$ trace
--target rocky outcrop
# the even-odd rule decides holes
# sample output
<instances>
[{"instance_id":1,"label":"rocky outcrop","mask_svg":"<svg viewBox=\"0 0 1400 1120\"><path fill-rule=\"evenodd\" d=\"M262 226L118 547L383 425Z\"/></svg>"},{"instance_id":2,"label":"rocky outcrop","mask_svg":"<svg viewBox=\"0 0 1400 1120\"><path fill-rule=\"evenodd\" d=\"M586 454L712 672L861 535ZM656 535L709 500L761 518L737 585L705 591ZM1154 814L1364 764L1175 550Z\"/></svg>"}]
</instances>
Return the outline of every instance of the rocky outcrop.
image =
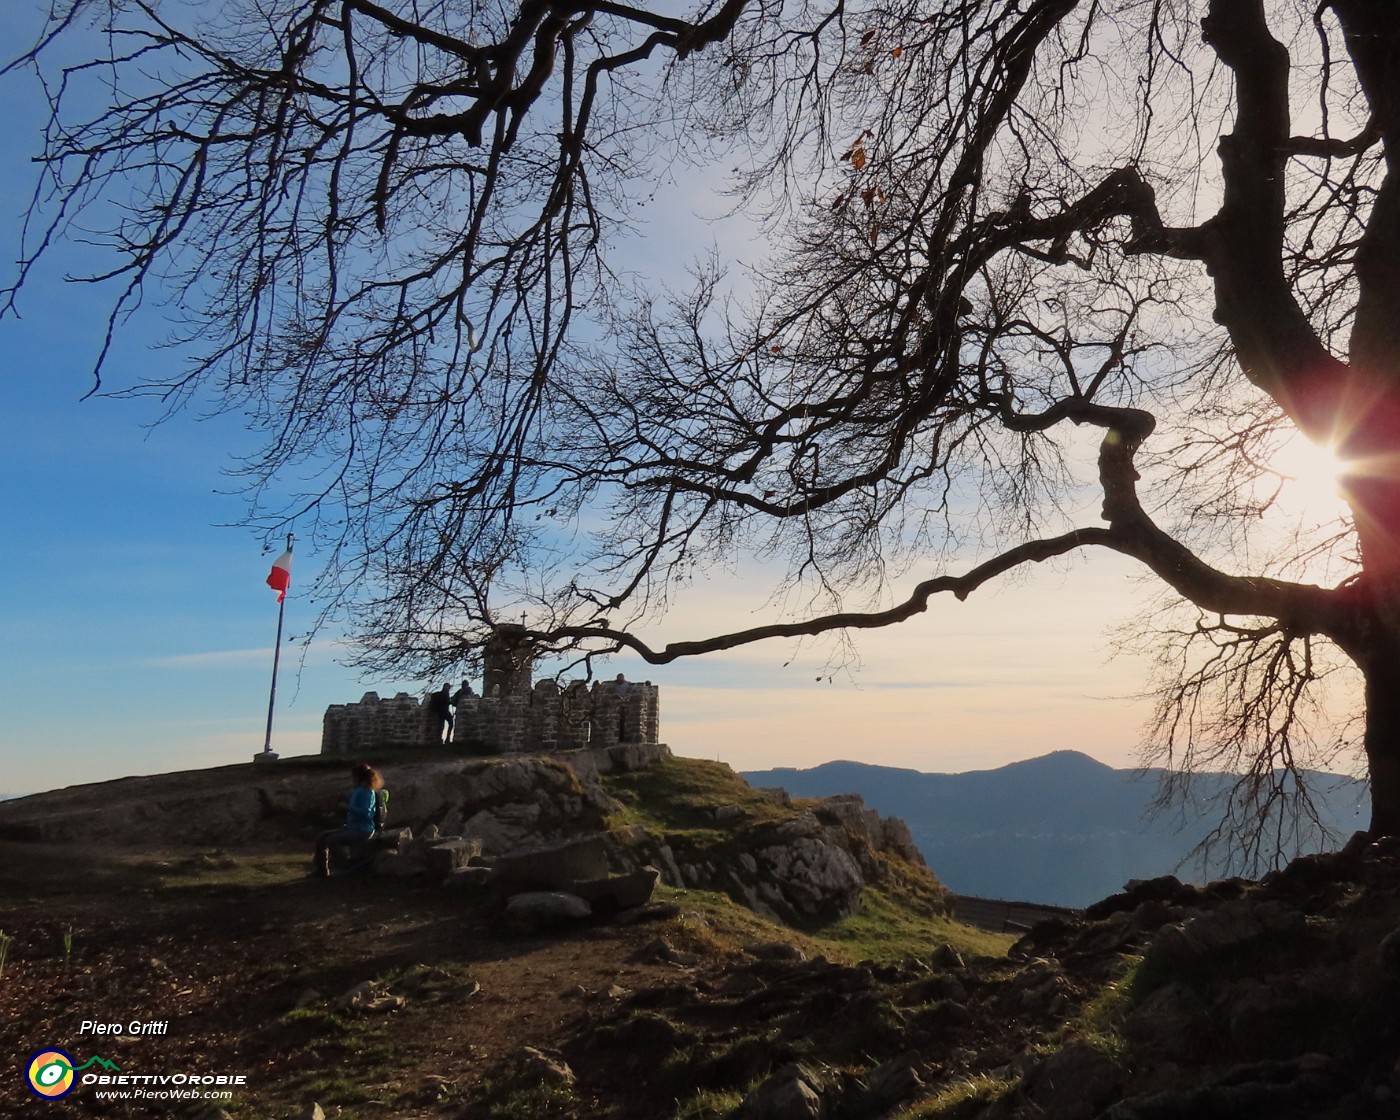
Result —
<instances>
[{"instance_id":1,"label":"rocky outcrop","mask_svg":"<svg viewBox=\"0 0 1400 1120\"><path fill-rule=\"evenodd\" d=\"M672 1036L690 1038L676 1082L731 1093L743 1103L726 1114L740 1120L938 1116L968 1120L1389 1120L1400 1115L1400 1035L1395 1008L1400 994L1400 839L1372 843L1362 836L1341 853L1301 859L1256 883L1233 879L1192 887L1169 877L1137 883L1079 916L1044 921L1019 941L1006 959L936 950L897 962L845 966L754 945L744 963L719 971L678 960L695 978L636 991L623 1006L589 1019L576 1042L580 1054L623 1045L624 1032L643 1008L664 1011Z\"/></svg>"},{"instance_id":2,"label":"rocky outcrop","mask_svg":"<svg viewBox=\"0 0 1400 1120\"><path fill-rule=\"evenodd\" d=\"M790 923L837 917L858 911L866 884L881 881L894 861L923 864L903 822L883 819L854 795L793 804L783 795L759 796L728 770L731 795L748 801L709 806L707 829L668 833L618 824L625 807L606 792L605 775L638 771L671 758L664 744L628 743L592 749L483 758L441 757L386 763L382 768L390 796L392 833L346 862L384 875L432 877L466 887L490 886L502 899L531 890L575 892L595 912L610 914L642 906L658 880L671 886L722 891L761 914ZM0 804L0 838L157 846L308 843L321 830L336 826L348 783L344 768L319 759L287 761L144 778L60 791ZM482 862L494 865L488 873L467 865Z\"/></svg>"},{"instance_id":3,"label":"rocky outcrop","mask_svg":"<svg viewBox=\"0 0 1400 1120\"><path fill-rule=\"evenodd\" d=\"M781 821L750 822L737 806L718 805L711 813L718 827L708 843L680 834L670 837L639 828L617 831L609 837L614 863L624 866L654 865L668 885L719 891L768 918L789 923L844 916L859 910L866 883L881 881L889 872L891 857L920 867L924 864L902 821L883 819L853 794L826 799Z\"/></svg>"},{"instance_id":4,"label":"rocky outcrop","mask_svg":"<svg viewBox=\"0 0 1400 1120\"><path fill-rule=\"evenodd\" d=\"M349 784L345 765L314 759L287 759L274 764L246 765L128 779L49 792L0 803L0 838L49 842L157 846L222 846L305 839L336 824ZM596 782L600 774L649 764L671 753L663 744L628 744L539 756L520 755L485 758L448 757L410 762L390 762L380 767L391 793L391 822L420 831L431 824L445 833L480 839L486 851L498 853L600 829L616 806Z\"/></svg>"}]
</instances>

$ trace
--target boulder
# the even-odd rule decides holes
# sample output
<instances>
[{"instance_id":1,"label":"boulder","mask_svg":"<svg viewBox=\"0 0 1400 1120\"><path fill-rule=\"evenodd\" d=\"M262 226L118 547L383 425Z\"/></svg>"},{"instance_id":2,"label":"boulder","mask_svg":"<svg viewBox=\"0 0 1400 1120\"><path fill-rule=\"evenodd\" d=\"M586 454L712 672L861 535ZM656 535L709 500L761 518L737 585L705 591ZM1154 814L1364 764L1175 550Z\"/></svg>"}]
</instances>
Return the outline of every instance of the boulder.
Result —
<instances>
[{"instance_id":1,"label":"boulder","mask_svg":"<svg viewBox=\"0 0 1400 1120\"><path fill-rule=\"evenodd\" d=\"M516 1064L524 1078L547 1084L574 1084L575 1076L571 1068L559 1055L546 1052L534 1047L525 1046L516 1056Z\"/></svg>"},{"instance_id":2,"label":"boulder","mask_svg":"<svg viewBox=\"0 0 1400 1120\"><path fill-rule=\"evenodd\" d=\"M866 1109L873 1113L884 1113L895 1105L912 1097L923 1088L923 1082L917 1071L921 1055L916 1051L908 1051L879 1065L864 1078L863 1101Z\"/></svg>"},{"instance_id":3,"label":"boulder","mask_svg":"<svg viewBox=\"0 0 1400 1120\"><path fill-rule=\"evenodd\" d=\"M503 910L503 924L513 932L525 934L572 923L589 918L593 912L589 903L574 895L563 892L534 891L517 894L508 900Z\"/></svg>"},{"instance_id":4,"label":"boulder","mask_svg":"<svg viewBox=\"0 0 1400 1120\"><path fill-rule=\"evenodd\" d=\"M481 855L482 843L478 838L453 837L433 844L426 851L426 860L429 871L434 874L444 876L460 868L465 868L472 857Z\"/></svg>"},{"instance_id":5,"label":"boulder","mask_svg":"<svg viewBox=\"0 0 1400 1120\"><path fill-rule=\"evenodd\" d=\"M465 866L456 868L449 872L443 880L446 885L477 889L488 887L493 873L491 867Z\"/></svg>"},{"instance_id":6,"label":"boulder","mask_svg":"<svg viewBox=\"0 0 1400 1120\"><path fill-rule=\"evenodd\" d=\"M659 876L657 869L653 867L645 867L629 873L597 879L576 881L558 884L567 888L568 892L589 902L595 913L612 913L639 908L649 902Z\"/></svg>"},{"instance_id":7,"label":"boulder","mask_svg":"<svg viewBox=\"0 0 1400 1120\"><path fill-rule=\"evenodd\" d=\"M509 853L496 859L493 866L493 886L503 894L566 888L576 882L602 879L608 876L607 852L602 836L596 834Z\"/></svg>"},{"instance_id":8,"label":"boulder","mask_svg":"<svg viewBox=\"0 0 1400 1120\"><path fill-rule=\"evenodd\" d=\"M799 836L788 843L762 848L755 855L768 880L776 884L784 901L799 914L810 917L845 916L857 912L865 882L858 864L848 852L834 844L808 836Z\"/></svg>"},{"instance_id":9,"label":"boulder","mask_svg":"<svg viewBox=\"0 0 1400 1120\"><path fill-rule=\"evenodd\" d=\"M1280 901L1246 898L1227 903L1178 923L1161 927L1150 942L1145 957L1144 968L1157 975L1194 974L1205 965L1229 960L1252 948L1265 937L1291 937L1303 933L1306 921L1300 912Z\"/></svg>"},{"instance_id":10,"label":"boulder","mask_svg":"<svg viewBox=\"0 0 1400 1120\"><path fill-rule=\"evenodd\" d=\"M794 1063L782 1067L746 1096L738 1114L739 1120L825 1120L827 1114L815 1077L799 1064Z\"/></svg>"}]
</instances>

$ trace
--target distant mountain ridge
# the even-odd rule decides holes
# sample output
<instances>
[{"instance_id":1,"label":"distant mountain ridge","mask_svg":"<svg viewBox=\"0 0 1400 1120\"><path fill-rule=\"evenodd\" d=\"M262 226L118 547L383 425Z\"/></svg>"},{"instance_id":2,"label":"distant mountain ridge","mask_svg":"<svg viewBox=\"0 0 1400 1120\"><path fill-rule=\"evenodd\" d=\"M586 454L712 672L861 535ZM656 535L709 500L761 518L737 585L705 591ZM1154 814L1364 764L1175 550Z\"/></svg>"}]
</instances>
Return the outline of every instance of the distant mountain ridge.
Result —
<instances>
[{"instance_id":1,"label":"distant mountain ridge","mask_svg":"<svg viewBox=\"0 0 1400 1120\"><path fill-rule=\"evenodd\" d=\"M941 774L837 760L807 769L781 768L742 774L754 786L783 788L796 797L856 793L882 815L903 818L933 872L955 893L1077 907L1085 906L1121 889L1125 881L1172 873L1197 881L1229 874L1235 869L1223 864L1181 866L1184 859L1219 820L1208 801L1234 783L1233 775L1208 774L1197 776L1198 804L1148 819L1162 772L1115 769L1077 751L1061 750L994 769L956 774ZM1308 774L1325 826L1342 841L1367 823L1370 809L1365 783L1339 775ZM1315 851L1326 845L1315 836L1300 851Z\"/></svg>"}]
</instances>

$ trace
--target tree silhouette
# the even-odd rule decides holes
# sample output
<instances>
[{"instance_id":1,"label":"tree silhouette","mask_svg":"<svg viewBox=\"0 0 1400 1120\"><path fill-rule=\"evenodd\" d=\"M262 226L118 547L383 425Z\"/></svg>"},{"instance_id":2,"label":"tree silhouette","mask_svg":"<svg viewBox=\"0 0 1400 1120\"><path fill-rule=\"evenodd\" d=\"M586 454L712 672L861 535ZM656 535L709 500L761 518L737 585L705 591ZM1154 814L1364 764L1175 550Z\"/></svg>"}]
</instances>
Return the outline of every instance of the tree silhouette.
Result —
<instances>
[{"instance_id":1,"label":"tree silhouette","mask_svg":"<svg viewBox=\"0 0 1400 1120\"><path fill-rule=\"evenodd\" d=\"M1400 205L1390 143L1400 143L1400 16L1388 0L1042 0L726 0L681 18L622 3L548 0L262 0L207 10L128 0L73 0L56 11L40 44L10 67L37 71L53 108L11 308L35 262L64 237L96 240L109 251L113 333L144 299L182 311L187 366L120 391L215 398L248 414L268 439L244 468L255 496L288 477L314 480L290 505L258 508L268 526L311 515L336 558L321 590L356 613L367 665L441 672L481 646L498 614L523 611L534 642L554 651L632 651L655 663L773 638L891 625L1023 565L1093 548L1132 556L1193 614L1160 624L1157 745L1180 765L1243 764L1248 815L1296 796L1291 773L1342 738L1306 720L1313 690L1338 667L1360 673L1375 833L1400 832ZM722 261L702 262L684 293L632 278L615 261L654 182L674 162L698 182L725 180L739 207L763 217L774 252L751 284L731 285ZM634 631L697 566L751 551L788 560L785 578L810 590L809 612L784 622L650 648ZM1347 525L1289 542L1257 537L1277 495L1268 453L1291 430L1334 448L1346 465ZM1096 470L1078 478L1072 436L1097 431ZM1098 489L1098 516L1081 515L1085 486Z\"/></svg>"}]
</instances>

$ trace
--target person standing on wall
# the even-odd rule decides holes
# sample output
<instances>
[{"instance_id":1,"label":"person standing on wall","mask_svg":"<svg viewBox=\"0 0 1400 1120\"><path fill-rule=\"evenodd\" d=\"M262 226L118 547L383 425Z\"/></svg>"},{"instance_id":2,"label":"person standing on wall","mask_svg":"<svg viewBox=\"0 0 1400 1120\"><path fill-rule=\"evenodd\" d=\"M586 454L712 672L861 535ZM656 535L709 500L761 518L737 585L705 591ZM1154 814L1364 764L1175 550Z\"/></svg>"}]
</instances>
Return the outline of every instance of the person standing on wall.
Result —
<instances>
[{"instance_id":1,"label":"person standing on wall","mask_svg":"<svg viewBox=\"0 0 1400 1120\"><path fill-rule=\"evenodd\" d=\"M426 703L427 711L427 718L430 734L435 744L444 745L451 743L454 720L451 705L451 690L449 684L444 684L440 690L430 693Z\"/></svg>"}]
</instances>

